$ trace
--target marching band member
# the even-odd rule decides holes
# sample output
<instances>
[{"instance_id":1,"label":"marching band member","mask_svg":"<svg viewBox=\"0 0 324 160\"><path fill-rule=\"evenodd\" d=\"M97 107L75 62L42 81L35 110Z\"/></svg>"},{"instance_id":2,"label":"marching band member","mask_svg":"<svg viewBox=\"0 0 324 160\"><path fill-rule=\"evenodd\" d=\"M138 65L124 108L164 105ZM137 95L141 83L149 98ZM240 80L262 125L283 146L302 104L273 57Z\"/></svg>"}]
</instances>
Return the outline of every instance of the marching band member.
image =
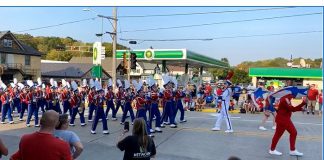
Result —
<instances>
[{"instance_id":1,"label":"marching band member","mask_svg":"<svg viewBox=\"0 0 324 160\"><path fill-rule=\"evenodd\" d=\"M128 111L130 114L131 120L132 122L132 124L135 118L133 110L131 106L132 100L134 99L135 95L135 94L131 92L130 85L129 81L127 80L125 80L125 96L124 94L125 100L124 111L122 117L121 124L124 124Z\"/></svg>"},{"instance_id":2,"label":"marching band member","mask_svg":"<svg viewBox=\"0 0 324 160\"><path fill-rule=\"evenodd\" d=\"M20 94L19 93L19 98L21 102L20 101L21 107L20 115L19 117L19 121L23 121L23 117L25 112L28 108L28 104L27 95L29 91L28 85L24 86L22 83L18 83L18 85L20 89L21 90L22 90Z\"/></svg>"},{"instance_id":3,"label":"marching band member","mask_svg":"<svg viewBox=\"0 0 324 160\"><path fill-rule=\"evenodd\" d=\"M146 100L145 99L145 94L143 88L143 83L140 81L138 84L136 81L132 81L133 85L134 85L137 92L137 96L135 98L135 107L137 111L136 114L136 118L143 118L145 120L147 133L150 135L148 136L153 136L150 132L149 125L147 119L146 113L147 109L145 107Z\"/></svg>"},{"instance_id":4,"label":"marching band member","mask_svg":"<svg viewBox=\"0 0 324 160\"><path fill-rule=\"evenodd\" d=\"M117 82L118 86L118 92L116 94L116 107L113 113L113 117L116 118L117 113L120 107L121 107L121 108L124 113L124 103L122 102L125 102L124 91L123 86L120 80L118 78Z\"/></svg>"},{"instance_id":5,"label":"marching band member","mask_svg":"<svg viewBox=\"0 0 324 160\"><path fill-rule=\"evenodd\" d=\"M35 104L39 105L36 107L40 108L43 113L45 112L44 105L44 101L43 96L44 94L42 90L42 82L40 78L38 78L37 81L37 86L36 95L36 99L37 103Z\"/></svg>"},{"instance_id":6,"label":"marching band member","mask_svg":"<svg viewBox=\"0 0 324 160\"><path fill-rule=\"evenodd\" d=\"M33 87L34 87L34 83L30 80L28 80L27 83L29 85L30 91L27 95L28 107L28 115L26 123L27 128L28 127L30 127L30 121L33 114L35 118L35 127L39 127L38 116L38 110L39 110L36 99L36 93Z\"/></svg>"},{"instance_id":7,"label":"marching band member","mask_svg":"<svg viewBox=\"0 0 324 160\"><path fill-rule=\"evenodd\" d=\"M180 123L186 122L186 120L184 118L184 108L182 102L182 101L185 96L185 92L182 91L181 86L178 86L177 81L173 82L175 83L175 88L177 88L175 96L176 105L174 113L175 114L174 116L175 118L178 110L180 111Z\"/></svg>"},{"instance_id":8,"label":"marching band member","mask_svg":"<svg viewBox=\"0 0 324 160\"><path fill-rule=\"evenodd\" d=\"M104 111L104 106L105 94L103 89L102 88L100 82L96 80L94 84L95 84L97 93L96 94L94 98L95 106L96 106L96 110L94 122L92 125L91 134L96 134L96 132L95 132L99 119L103 120L102 121L103 127L103 133L105 134L109 134L106 117Z\"/></svg>"},{"instance_id":9,"label":"marching band member","mask_svg":"<svg viewBox=\"0 0 324 160\"><path fill-rule=\"evenodd\" d=\"M63 79L62 80L63 93L62 91L61 95L61 100L63 103L63 112L64 114L67 113L68 110L69 112L70 117L72 117L72 111L71 106L69 102L69 99L72 97L70 96L71 94L69 90L70 87L68 82L67 82Z\"/></svg>"},{"instance_id":10,"label":"marching band member","mask_svg":"<svg viewBox=\"0 0 324 160\"><path fill-rule=\"evenodd\" d=\"M105 95L106 103L106 109L105 113L107 121L108 120L108 116L110 108L112 111L112 120L115 120L113 121L117 120L115 113L114 115L115 111L114 99L115 97L113 91L112 85L112 81L113 80L109 79L107 89L107 91Z\"/></svg>"},{"instance_id":11,"label":"marching band member","mask_svg":"<svg viewBox=\"0 0 324 160\"><path fill-rule=\"evenodd\" d=\"M220 129L221 124L223 119L225 118L227 126L227 130L224 132L228 133L232 133L233 131L232 125L230 119L230 117L228 112L230 101L231 95L232 97L232 92L230 87L229 87L231 84L232 83L228 80L225 82L221 80L221 81L218 82L218 85L220 85L222 90L221 89L222 93L220 97L219 95L218 97L221 102L221 109L220 114L219 114L214 128L211 129L214 131L219 131Z\"/></svg>"},{"instance_id":12,"label":"marching band member","mask_svg":"<svg viewBox=\"0 0 324 160\"><path fill-rule=\"evenodd\" d=\"M10 103L11 104L13 100L6 85L1 81L0 83L2 89L5 93L1 96L2 108L1 124L5 124L5 120L7 115L8 117L9 123L12 124L14 123L13 118L11 114L12 110L11 109Z\"/></svg>"},{"instance_id":13,"label":"marching band member","mask_svg":"<svg viewBox=\"0 0 324 160\"><path fill-rule=\"evenodd\" d=\"M270 146L269 154L278 155L282 155L282 153L276 150L276 146L279 140L286 130L289 132L290 150L289 154L293 156L303 156L303 153L299 152L295 147L296 139L297 135L297 131L291 119L291 116L293 112L302 111L305 107L306 103L304 100L298 105L296 107L292 105L291 101L293 98L297 98L297 96L302 96L298 90L297 90L291 94L289 94L285 93L286 89L290 89L294 90L295 88L291 87L287 87L287 88L277 91L276 94L280 95L284 95L279 98L279 102L277 110L276 121L276 128L275 133L272 139L271 148ZM289 83L288 81L288 86L292 85L291 84L291 80ZM306 91L307 93L307 89L303 89ZM303 94L306 96L307 94L308 93Z\"/></svg>"},{"instance_id":14,"label":"marching band member","mask_svg":"<svg viewBox=\"0 0 324 160\"><path fill-rule=\"evenodd\" d=\"M88 93L88 105L89 111L88 118L88 122L91 122L92 121L93 113L95 110L96 106L94 104L94 97L96 90L95 92L96 88L95 90L94 80L92 79L90 79L89 83L90 91Z\"/></svg>"},{"instance_id":15,"label":"marching band member","mask_svg":"<svg viewBox=\"0 0 324 160\"><path fill-rule=\"evenodd\" d=\"M48 111L49 110L53 110L61 114L62 113L59 102L59 94L57 90L57 82L52 79L51 78L50 83L51 85L50 90L48 90L45 97L47 104Z\"/></svg>"},{"instance_id":16,"label":"marching band member","mask_svg":"<svg viewBox=\"0 0 324 160\"><path fill-rule=\"evenodd\" d=\"M156 131L157 132L162 132L161 128L161 115L158 107L159 101L159 95L155 81L152 76L150 76L147 81L148 81L149 98L150 102L149 111L150 112L149 117L149 124L150 132L153 133ZM153 123L153 117L156 117L155 122L155 128L153 131L152 121Z\"/></svg>"},{"instance_id":17,"label":"marching band member","mask_svg":"<svg viewBox=\"0 0 324 160\"><path fill-rule=\"evenodd\" d=\"M171 81L171 77L167 76L162 76L165 90L163 92L164 110L163 114L162 115L162 119L160 120L164 121L164 124L169 124L165 121L168 119L170 120L170 126L171 128L175 128L177 127L174 121L175 120L173 116L174 116L174 104L172 100L173 99L172 86ZM161 126L162 127L163 123Z\"/></svg>"},{"instance_id":18,"label":"marching band member","mask_svg":"<svg viewBox=\"0 0 324 160\"><path fill-rule=\"evenodd\" d=\"M82 107L80 106L82 102L81 103L82 99L81 94L79 94L78 90L78 86L75 81L72 81L71 83L72 95L70 101L70 102L72 109L72 116L70 120L70 126L75 126L74 121L76 117L77 114L79 114L81 123L81 126L85 126L86 125L84 115L84 107Z\"/></svg>"},{"instance_id":19,"label":"marching band member","mask_svg":"<svg viewBox=\"0 0 324 160\"><path fill-rule=\"evenodd\" d=\"M19 92L17 84L17 80L18 79L14 78L13 83L10 83L13 90L12 89L11 96L13 100L11 104L12 106L12 111L15 111L16 108L17 110L18 115L21 111L21 106L19 97L20 91Z\"/></svg>"}]
</instances>

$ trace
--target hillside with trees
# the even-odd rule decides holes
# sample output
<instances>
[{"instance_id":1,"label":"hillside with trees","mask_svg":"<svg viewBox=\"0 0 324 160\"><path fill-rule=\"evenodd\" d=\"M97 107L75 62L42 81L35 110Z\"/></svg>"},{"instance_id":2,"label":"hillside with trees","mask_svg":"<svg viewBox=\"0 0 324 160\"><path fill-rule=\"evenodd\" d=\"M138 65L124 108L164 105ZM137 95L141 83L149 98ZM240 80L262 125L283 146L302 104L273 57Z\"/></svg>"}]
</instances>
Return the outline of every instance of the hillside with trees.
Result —
<instances>
[{"instance_id":1,"label":"hillside with trees","mask_svg":"<svg viewBox=\"0 0 324 160\"><path fill-rule=\"evenodd\" d=\"M64 61L68 61L74 56L82 56L91 57L93 53L88 51L90 50L91 52L93 43L85 43L81 41L74 39L70 37L63 38L57 37L53 37L35 36L35 37L29 34L15 34L16 38L26 44L29 45L43 53L42 59L53 60ZM112 55L112 44L110 43L104 42L103 45L105 47L106 51L106 57L111 57ZM127 47L117 44L117 49L127 49ZM70 46L82 46L81 48L75 47L67 47ZM64 48L67 50L58 50L58 48Z\"/></svg>"},{"instance_id":2,"label":"hillside with trees","mask_svg":"<svg viewBox=\"0 0 324 160\"><path fill-rule=\"evenodd\" d=\"M284 58L279 57L277 58L264 60L254 61L245 61L241 63L236 66L232 66L230 70L234 70L234 75L232 78L232 82L235 83L248 83L252 80L251 79L248 75L249 68L254 67L283 67L283 68L287 67L287 62L288 64L289 60ZM221 78L219 79L226 77L227 72L228 71L224 69L220 69L216 68L218 69L209 69L209 70L212 74L214 79ZM304 59L306 63L310 65L310 68L320 68L321 66L322 58L313 59L307 58L308 59ZM293 59L293 65L299 65L300 61L301 58L297 58ZM221 60L225 62L229 62L227 58L222 58Z\"/></svg>"}]
</instances>

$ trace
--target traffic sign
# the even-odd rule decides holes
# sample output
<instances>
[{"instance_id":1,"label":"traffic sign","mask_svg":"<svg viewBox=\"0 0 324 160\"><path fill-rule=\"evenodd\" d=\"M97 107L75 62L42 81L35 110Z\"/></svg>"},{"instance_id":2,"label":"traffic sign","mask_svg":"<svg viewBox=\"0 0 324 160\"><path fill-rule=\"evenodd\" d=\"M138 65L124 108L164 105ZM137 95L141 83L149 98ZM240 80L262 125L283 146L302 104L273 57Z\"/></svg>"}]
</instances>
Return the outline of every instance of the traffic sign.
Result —
<instances>
[{"instance_id":1,"label":"traffic sign","mask_svg":"<svg viewBox=\"0 0 324 160\"><path fill-rule=\"evenodd\" d=\"M102 76L102 66L98 65L96 65L92 67L92 72L91 70L92 75L91 73L92 77L98 78L101 78Z\"/></svg>"}]
</instances>

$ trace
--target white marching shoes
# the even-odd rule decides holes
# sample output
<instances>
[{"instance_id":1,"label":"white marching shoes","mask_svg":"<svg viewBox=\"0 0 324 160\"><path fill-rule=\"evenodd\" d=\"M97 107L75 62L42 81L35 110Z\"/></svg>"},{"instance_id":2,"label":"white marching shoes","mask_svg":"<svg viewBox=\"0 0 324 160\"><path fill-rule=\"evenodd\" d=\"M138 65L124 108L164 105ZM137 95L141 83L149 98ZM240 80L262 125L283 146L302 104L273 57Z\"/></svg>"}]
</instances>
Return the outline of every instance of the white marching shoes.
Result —
<instances>
[{"instance_id":1,"label":"white marching shoes","mask_svg":"<svg viewBox=\"0 0 324 160\"><path fill-rule=\"evenodd\" d=\"M264 126L260 126L259 129L259 130L266 131L267 130Z\"/></svg>"},{"instance_id":2,"label":"white marching shoes","mask_svg":"<svg viewBox=\"0 0 324 160\"><path fill-rule=\"evenodd\" d=\"M269 154L274 155L282 155L282 153L276 150L271 151L273 150L269 150Z\"/></svg>"},{"instance_id":3,"label":"white marching shoes","mask_svg":"<svg viewBox=\"0 0 324 160\"><path fill-rule=\"evenodd\" d=\"M295 149L294 151L290 151L289 154L293 156L303 156L303 153L299 152Z\"/></svg>"},{"instance_id":4,"label":"white marching shoes","mask_svg":"<svg viewBox=\"0 0 324 160\"><path fill-rule=\"evenodd\" d=\"M216 127L215 127L210 130L214 131L220 131L220 128Z\"/></svg>"},{"instance_id":5,"label":"white marching shoes","mask_svg":"<svg viewBox=\"0 0 324 160\"><path fill-rule=\"evenodd\" d=\"M231 130L226 130L225 133L233 133L235 131Z\"/></svg>"}]
</instances>

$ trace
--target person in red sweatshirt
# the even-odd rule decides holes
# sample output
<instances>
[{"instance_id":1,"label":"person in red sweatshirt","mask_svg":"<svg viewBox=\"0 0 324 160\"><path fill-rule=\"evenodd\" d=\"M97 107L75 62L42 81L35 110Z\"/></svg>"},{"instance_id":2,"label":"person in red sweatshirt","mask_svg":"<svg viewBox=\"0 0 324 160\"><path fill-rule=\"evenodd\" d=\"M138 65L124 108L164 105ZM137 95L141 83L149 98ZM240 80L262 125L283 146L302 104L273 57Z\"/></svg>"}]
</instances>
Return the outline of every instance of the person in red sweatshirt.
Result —
<instances>
[{"instance_id":1,"label":"person in red sweatshirt","mask_svg":"<svg viewBox=\"0 0 324 160\"><path fill-rule=\"evenodd\" d=\"M286 130L289 132L290 136L289 135L290 145L290 155L298 156L302 156L304 154L299 152L296 150L295 145L297 134L297 132L295 127L291 119L292 112L301 111L302 111L304 106L305 106L306 102L304 101L296 107L292 106L291 101L293 97L292 95L288 95L281 98L280 98L279 102L279 106L277 110L276 123L277 124L275 133L273 137L271 147L269 151L270 154L277 155L282 155L282 153L276 150L276 146L279 140L283 134Z\"/></svg>"}]
</instances>

